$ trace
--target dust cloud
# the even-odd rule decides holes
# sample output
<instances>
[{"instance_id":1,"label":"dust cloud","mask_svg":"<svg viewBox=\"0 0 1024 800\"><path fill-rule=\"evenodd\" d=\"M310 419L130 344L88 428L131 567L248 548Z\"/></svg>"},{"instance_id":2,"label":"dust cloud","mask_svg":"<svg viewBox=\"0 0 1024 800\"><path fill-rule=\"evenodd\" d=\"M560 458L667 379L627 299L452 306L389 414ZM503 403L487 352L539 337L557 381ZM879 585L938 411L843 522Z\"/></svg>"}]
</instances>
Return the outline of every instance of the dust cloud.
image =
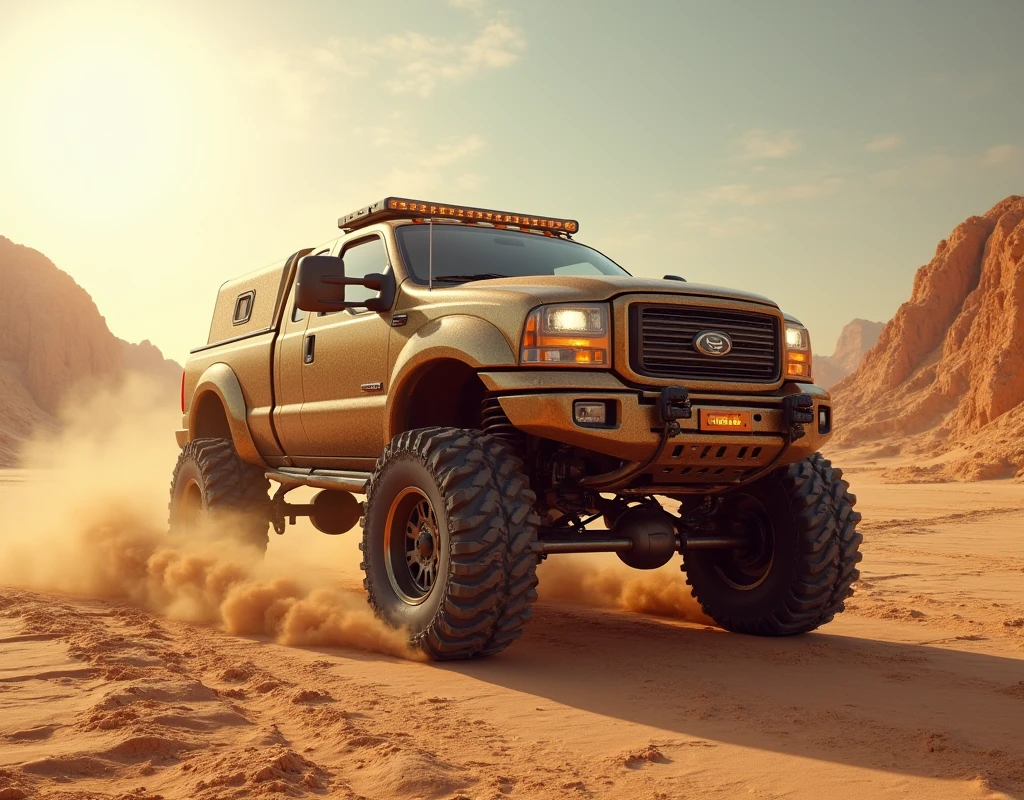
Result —
<instances>
[{"instance_id":1,"label":"dust cloud","mask_svg":"<svg viewBox=\"0 0 1024 800\"><path fill-rule=\"evenodd\" d=\"M342 646L416 659L405 632L392 629L375 617L361 594L346 591L296 568L261 559L259 552L231 540L228 520L217 519L217 530L202 531L186 540L166 533L169 480L178 452L172 433L181 419L149 383L134 378L118 389L96 393L64 408L61 431L38 436L22 452L25 480L6 490L0 512L0 583L35 589L124 600L178 620L215 625L231 633L268 635L285 645Z\"/></svg>"},{"instance_id":2,"label":"dust cloud","mask_svg":"<svg viewBox=\"0 0 1024 800\"><path fill-rule=\"evenodd\" d=\"M716 624L704 614L676 564L651 571L638 571L624 565L615 556L601 555L560 555L545 561L538 570L540 600L546 602L563 602L647 614L709 625Z\"/></svg>"},{"instance_id":3,"label":"dust cloud","mask_svg":"<svg viewBox=\"0 0 1024 800\"><path fill-rule=\"evenodd\" d=\"M0 508L0 584L126 601L178 620L213 625L233 634L268 635L281 644L301 646L342 646L416 659L405 631L394 630L375 617L361 592L349 591L293 561L263 557L230 537L230 519L217 518L216 527L185 539L167 533L168 484L178 452L172 433L181 419L152 384L135 377L117 389L97 392L64 407L61 430L38 435L21 452L25 479L5 490ZM636 572L607 556L558 556L540 566L540 594L542 601L575 603L710 624L675 567L651 572Z\"/></svg>"}]
</instances>

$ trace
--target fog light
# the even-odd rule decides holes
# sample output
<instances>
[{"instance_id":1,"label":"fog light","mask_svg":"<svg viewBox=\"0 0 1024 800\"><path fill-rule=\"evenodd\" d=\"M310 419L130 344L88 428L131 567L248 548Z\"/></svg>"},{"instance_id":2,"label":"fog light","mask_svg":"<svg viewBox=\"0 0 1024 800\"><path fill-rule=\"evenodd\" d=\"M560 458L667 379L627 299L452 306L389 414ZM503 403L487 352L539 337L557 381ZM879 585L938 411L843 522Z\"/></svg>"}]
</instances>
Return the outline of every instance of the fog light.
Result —
<instances>
[{"instance_id":1,"label":"fog light","mask_svg":"<svg viewBox=\"0 0 1024 800\"><path fill-rule=\"evenodd\" d=\"M830 408L826 406L819 406L818 419L818 432L822 435L827 434L831 432L831 419Z\"/></svg>"},{"instance_id":2,"label":"fog light","mask_svg":"<svg viewBox=\"0 0 1024 800\"><path fill-rule=\"evenodd\" d=\"M584 402L578 401L574 403L574 418L576 423L582 425L603 425L607 424L607 405L603 402Z\"/></svg>"}]
</instances>

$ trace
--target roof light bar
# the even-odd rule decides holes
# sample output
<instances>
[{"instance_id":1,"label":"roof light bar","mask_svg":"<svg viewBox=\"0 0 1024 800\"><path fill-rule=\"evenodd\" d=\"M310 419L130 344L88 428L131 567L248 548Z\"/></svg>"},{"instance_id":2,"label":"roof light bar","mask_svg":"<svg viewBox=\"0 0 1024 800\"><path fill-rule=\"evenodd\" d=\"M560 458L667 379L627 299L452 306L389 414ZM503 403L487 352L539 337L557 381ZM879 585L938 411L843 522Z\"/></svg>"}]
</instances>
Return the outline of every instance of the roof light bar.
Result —
<instances>
[{"instance_id":1,"label":"roof light bar","mask_svg":"<svg viewBox=\"0 0 1024 800\"><path fill-rule=\"evenodd\" d=\"M394 219L436 218L475 223L479 222L560 233L573 234L579 231L579 224L577 220L540 217L472 207L431 203L396 197L388 198L339 218L338 227L347 232L373 223Z\"/></svg>"}]
</instances>

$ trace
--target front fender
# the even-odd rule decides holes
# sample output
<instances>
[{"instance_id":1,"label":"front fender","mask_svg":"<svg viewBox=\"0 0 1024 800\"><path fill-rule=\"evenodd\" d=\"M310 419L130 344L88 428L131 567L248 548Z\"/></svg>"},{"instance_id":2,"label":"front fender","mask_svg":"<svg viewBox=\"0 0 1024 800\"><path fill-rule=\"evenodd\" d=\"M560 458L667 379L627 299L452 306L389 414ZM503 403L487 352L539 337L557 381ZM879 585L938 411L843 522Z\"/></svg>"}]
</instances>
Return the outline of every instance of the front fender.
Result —
<instances>
[{"instance_id":1,"label":"front fender","mask_svg":"<svg viewBox=\"0 0 1024 800\"><path fill-rule=\"evenodd\" d=\"M188 440L193 439L196 428L197 415L204 395L212 394L218 398L225 414L233 443L240 457L247 462L263 465L264 461L257 449L247 423L247 407L240 383L232 369L226 363L215 363L207 368L200 377L193 392L188 414Z\"/></svg>"},{"instance_id":2,"label":"front fender","mask_svg":"<svg viewBox=\"0 0 1024 800\"><path fill-rule=\"evenodd\" d=\"M513 367L518 364L514 350L500 330L482 318L466 315L449 315L431 321L414 331L402 346L391 372L385 415L385 441L390 441L396 433L405 410L404 403L417 379L432 364L442 360L453 360L462 362L475 370L492 367Z\"/></svg>"}]
</instances>

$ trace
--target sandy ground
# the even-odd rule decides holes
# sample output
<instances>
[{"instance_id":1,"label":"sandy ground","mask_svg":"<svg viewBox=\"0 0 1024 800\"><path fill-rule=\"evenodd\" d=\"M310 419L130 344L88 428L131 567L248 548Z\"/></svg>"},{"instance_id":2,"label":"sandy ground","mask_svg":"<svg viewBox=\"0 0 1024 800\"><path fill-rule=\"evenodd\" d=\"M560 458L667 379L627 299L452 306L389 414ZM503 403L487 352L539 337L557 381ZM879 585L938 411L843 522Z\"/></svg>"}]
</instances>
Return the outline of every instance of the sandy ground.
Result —
<instances>
[{"instance_id":1,"label":"sandy ground","mask_svg":"<svg viewBox=\"0 0 1024 800\"><path fill-rule=\"evenodd\" d=\"M768 640L729 634L701 623L691 607L680 609L681 620L557 601L543 589L555 559L541 567L541 604L522 639L495 659L438 665L341 647L284 646L268 635L230 635L219 626L185 622L126 601L14 588L0 588L0 800L34 797L205 798L273 795L354 798L619 798L1024 797L1024 485L1007 482L928 485L887 485L869 463L848 475L860 499L865 534L863 579L847 613L819 632L794 639ZM267 562L354 589L358 585L356 536L325 537L302 523L271 543ZM9 518L26 473L0 472L0 519ZM643 580L681 588L683 579L675 563ZM616 563L594 556L580 571Z\"/></svg>"}]
</instances>

